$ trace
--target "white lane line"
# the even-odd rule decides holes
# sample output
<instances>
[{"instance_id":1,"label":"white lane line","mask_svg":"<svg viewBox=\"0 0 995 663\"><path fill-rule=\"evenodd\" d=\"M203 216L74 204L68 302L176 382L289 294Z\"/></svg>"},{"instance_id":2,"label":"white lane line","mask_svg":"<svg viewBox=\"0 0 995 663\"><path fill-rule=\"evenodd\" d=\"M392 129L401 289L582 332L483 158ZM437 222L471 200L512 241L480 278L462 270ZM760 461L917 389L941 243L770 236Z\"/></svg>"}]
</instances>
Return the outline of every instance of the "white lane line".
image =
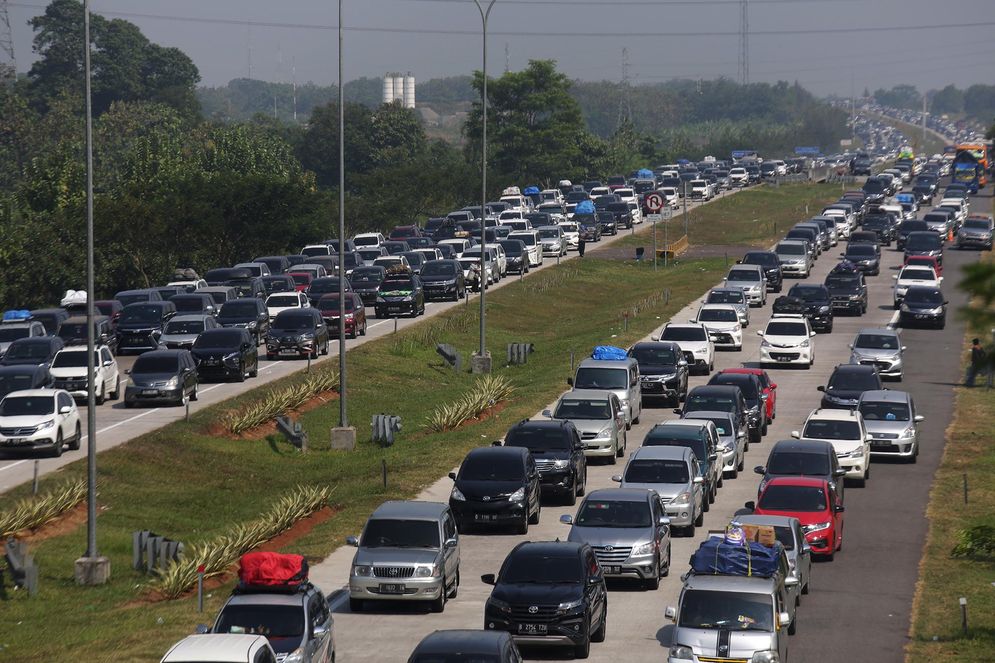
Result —
<instances>
[{"instance_id":1,"label":"white lane line","mask_svg":"<svg viewBox=\"0 0 995 663\"><path fill-rule=\"evenodd\" d=\"M30 462L29 460L21 460L10 464L1 468L0 467L0 471L3 471L11 469L22 464Z\"/></svg>"},{"instance_id":2,"label":"white lane line","mask_svg":"<svg viewBox=\"0 0 995 663\"><path fill-rule=\"evenodd\" d=\"M900 316L900 311L895 311L886 326L890 329L896 329Z\"/></svg>"}]
</instances>

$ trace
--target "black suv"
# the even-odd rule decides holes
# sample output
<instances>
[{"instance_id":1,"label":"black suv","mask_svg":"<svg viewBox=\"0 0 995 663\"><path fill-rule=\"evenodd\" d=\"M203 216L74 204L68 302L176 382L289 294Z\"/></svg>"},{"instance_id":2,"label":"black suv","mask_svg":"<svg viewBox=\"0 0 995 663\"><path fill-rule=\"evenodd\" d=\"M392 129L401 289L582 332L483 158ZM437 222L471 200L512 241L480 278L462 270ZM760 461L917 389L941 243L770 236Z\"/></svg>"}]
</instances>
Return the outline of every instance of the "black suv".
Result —
<instances>
[{"instance_id":1,"label":"black suv","mask_svg":"<svg viewBox=\"0 0 995 663\"><path fill-rule=\"evenodd\" d=\"M591 546L584 542L523 542L516 546L505 559L498 575L486 574L481 576L482 582L495 586L485 605L484 630L500 630L510 632L519 644L572 646L576 658L589 658L591 642L604 642L607 629L608 596L604 578Z\"/></svg>"},{"instance_id":2,"label":"black suv","mask_svg":"<svg viewBox=\"0 0 995 663\"><path fill-rule=\"evenodd\" d=\"M462 268L457 260L436 259L425 262L422 266L419 276L422 282L426 300L431 299L445 299L457 301L466 296L466 285Z\"/></svg>"},{"instance_id":3,"label":"black suv","mask_svg":"<svg viewBox=\"0 0 995 663\"><path fill-rule=\"evenodd\" d=\"M358 267L353 270L352 274L349 278L354 291L358 293L366 306L374 305L378 296L380 287L386 275L386 269L381 266L377 266L367 265Z\"/></svg>"},{"instance_id":4,"label":"black suv","mask_svg":"<svg viewBox=\"0 0 995 663\"><path fill-rule=\"evenodd\" d=\"M601 233L605 235L617 235L618 231L618 227L615 215L613 213L606 211L596 211L596 217L601 229Z\"/></svg>"},{"instance_id":5,"label":"black suv","mask_svg":"<svg viewBox=\"0 0 995 663\"><path fill-rule=\"evenodd\" d=\"M37 336L17 339L10 344L0 363L4 366L29 365L36 365L48 368L51 364L56 354L65 346L62 338L51 336Z\"/></svg>"},{"instance_id":6,"label":"black suv","mask_svg":"<svg viewBox=\"0 0 995 663\"><path fill-rule=\"evenodd\" d=\"M375 314L377 318L396 317L406 313L414 317L425 314L425 298L424 289L420 277L414 274L404 273L388 274L381 283L375 305Z\"/></svg>"},{"instance_id":7,"label":"black suv","mask_svg":"<svg viewBox=\"0 0 995 663\"><path fill-rule=\"evenodd\" d=\"M448 501L459 531L464 534L474 525L514 524L518 534L527 534L529 524L538 524L541 511L541 495L539 475L535 461L527 448L515 447L491 446L471 450L464 459L458 473L448 473L455 485Z\"/></svg>"},{"instance_id":8,"label":"black suv","mask_svg":"<svg viewBox=\"0 0 995 663\"><path fill-rule=\"evenodd\" d=\"M406 663L441 663L445 661L486 661L490 663L522 663L522 658L511 635L506 632L468 630L437 630L424 637L409 657Z\"/></svg>"},{"instance_id":9,"label":"black suv","mask_svg":"<svg viewBox=\"0 0 995 663\"><path fill-rule=\"evenodd\" d=\"M812 329L820 333L832 333L834 319L831 295L829 289L824 285L804 283L792 285L787 296L799 298L803 303L803 313L809 320Z\"/></svg>"},{"instance_id":10,"label":"black suv","mask_svg":"<svg viewBox=\"0 0 995 663\"><path fill-rule=\"evenodd\" d=\"M868 303L867 286L862 272L834 271L827 274L824 283L830 294L833 312L843 311L859 315L866 313Z\"/></svg>"},{"instance_id":11,"label":"black suv","mask_svg":"<svg viewBox=\"0 0 995 663\"><path fill-rule=\"evenodd\" d=\"M842 503L843 499L844 482L840 480L847 472L840 467L834 448L830 442L822 440L796 440L790 439L777 441L769 453L766 465L755 466L754 472L763 476L758 488L758 497L770 479L780 476L808 476L826 479L836 489Z\"/></svg>"},{"instance_id":12,"label":"black suv","mask_svg":"<svg viewBox=\"0 0 995 663\"><path fill-rule=\"evenodd\" d=\"M629 229L633 228L633 220L632 213L627 203L623 202L611 202L606 207L604 210L614 215L615 219L616 228Z\"/></svg>"},{"instance_id":13,"label":"black suv","mask_svg":"<svg viewBox=\"0 0 995 663\"><path fill-rule=\"evenodd\" d=\"M657 342L638 342L629 349L628 355L636 360L639 368L641 393L644 402L650 398L660 398L668 400L675 406L684 400L688 391L689 366L678 343L669 341L659 341Z\"/></svg>"},{"instance_id":14,"label":"black suv","mask_svg":"<svg viewBox=\"0 0 995 663\"><path fill-rule=\"evenodd\" d=\"M254 337L247 329L216 328L206 330L199 335L193 345L191 352L197 364L198 376L200 380L233 378L240 382L245 381L246 373L250 377L256 377L258 373L258 351Z\"/></svg>"},{"instance_id":15,"label":"black suv","mask_svg":"<svg viewBox=\"0 0 995 663\"><path fill-rule=\"evenodd\" d=\"M869 242L856 241L851 236L851 240L848 244L846 250L841 256L845 259L853 263L859 270L867 275L871 276L880 274L880 260L881 256L880 249L877 244L873 244Z\"/></svg>"},{"instance_id":16,"label":"black suv","mask_svg":"<svg viewBox=\"0 0 995 663\"><path fill-rule=\"evenodd\" d=\"M118 338L118 352L156 350L160 348L159 340L162 334L164 326L176 314L176 306L170 301L150 301L128 304L123 308L118 323L116 331Z\"/></svg>"},{"instance_id":17,"label":"black suv","mask_svg":"<svg viewBox=\"0 0 995 663\"><path fill-rule=\"evenodd\" d=\"M720 372L712 376L708 384L710 386L728 386L739 387L747 406L747 416L749 443L761 443L762 436L767 434L766 405L763 387L758 376L748 373L736 373Z\"/></svg>"},{"instance_id":18,"label":"black suv","mask_svg":"<svg viewBox=\"0 0 995 663\"><path fill-rule=\"evenodd\" d=\"M317 307L320 300L326 294L339 294L339 276L326 276L313 279L305 292L312 307ZM345 292L352 292L352 285L347 277L343 286Z\"/></svg>"},{"instance_id":19,"label":"black suv","mask_svg":"<svg viewBox=\"0 0 995 663\"><path fill-rule=\"evenodd\" d=\"M739 430L747 430L754 426L749 422L747 412L749 408L742 391L738 386L722 385L705 385L693 388L687 396L683 410L678 408L673 411L677 414L684 414L696 411L709 411L728 412L736 418ZM750 430L750 442L755 436L752 430Z\"/></svg>"},{"instance_id":20,"label":"black suv","mask_svg":"<svg viewBox=\"0 0 995 663\"><path fill-rule=\"evenodd\" d=\"M926 222L920 219L909 219L901 222L896 230L897 249L904 251L907 238L911 232L928 232L929 228Z\"/></svg>"},{"instance_id":21,"label":"black suv","mask_svg":"<svg viewBox=\"0 0 995 663\"><path fill-rule=\"evenodd\" d=\"M742 259L736 262L741 264L762 266L766 274L768 291L778 293L782 292L783 286L783 274L780 261L776 253L765 251L751 251L746 253Z\"/></svg>"},{"instance_id":22,"label":"black suv","mask_svg":"<svg viewBox=\"0 0 995 663\"><path fill-rule=\"evenodd\" d=\"M890 217L885 214L869 214L864 219L861 225L862 230L876 233L878 243L889 248L894 238L895 228Z\"/></svg>"},{"instance_id":23,"label":"black suv","mask_svg":"<svg viewBox=\"0 0 995 663\"><path fill-rule=\"evenodd\" d=\"M217 321L222 327L231 328L242 328L247 330L253 337L255 343L259 346L269 329L269 316L263 300L255 297L231 300L223 304L217 316Z\"/></svg>"},{"instance_id":24,"label":"black suv","mask_svg":"<svg viewBox=\"0 0 995 663\"><path fill-rule=\"evenodd\" d=\"M821 385L817 388L823 395L820 407L827 409L855 409L862 393L866 391L883 389L882 383L876 367L872 365L848 364L841 364L836 366L826 386Z\"/></svg>"},{"instance_id":25,"label":"black suv","mask_svg":"<svg viewBox=\"0 0 995 663\"><path fill-rule=\"evenodd\" d=\"M540 486L543 491L565 498L567 505L575 505L577 497L585 495L587 480L587 467L583 444L580 435L572 422L565 420L524 420L511 427L505 436L504 447L523 447L531 452L539 475Z\"/></svg>"},{"instance_id":26,"label":"black suv","mask_svg":"<svg viewBox=\"0 0 995 663\"><path fill-rule=\"evenodd\" d=\"M915 231L909 233L907 237L904 249L904 260L907 261L909 257L919 255L935 257L941 266L943 262L943 240L938 233L931 231Z\"/></svg>"},{"instance_id":27,"label":"black suv","mask_svg":"<svg viewBox=\"0 0 995 663\"><path fill-rule=\"evenodd\" d=\"M328 354L330 338L327 326L317 309L292 309L281 311L272 322L266 338L266 358L271 360L279 356L293 356L317 358L319 354Z\"/></svg>"}]
</instances>

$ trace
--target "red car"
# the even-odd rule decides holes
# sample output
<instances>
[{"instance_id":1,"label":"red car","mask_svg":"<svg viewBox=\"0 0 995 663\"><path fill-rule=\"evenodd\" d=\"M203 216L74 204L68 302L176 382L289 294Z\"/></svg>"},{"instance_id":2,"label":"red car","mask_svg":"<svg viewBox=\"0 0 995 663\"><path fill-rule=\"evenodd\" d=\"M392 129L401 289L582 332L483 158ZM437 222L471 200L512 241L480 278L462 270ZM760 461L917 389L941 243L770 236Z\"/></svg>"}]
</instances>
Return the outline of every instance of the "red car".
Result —
<instances>
[{"instance_id":1,"label":"red car","mask_svg":"<svg viewBox=\"0 0 995 663\"><path fill-rule=\"evenodd\" d=\"M917 255L908 257L905 262L905 266L912 265L918 265L932 267L937 276L942 276L943 267L941 262L934 256Z\"/></svg>"},{"instance_id":2,"label":"red car","mask_svg":"<svg viewBox=\"0 0 995 663\"><path fill-rule=\"evenodd\" d=\"M359 295L354 292L345 292L345 331L347 337L352 338L366 335L367 327L367 321L365 307ZM318 310L328 326L330 334L334 337L338 335L338 326L340 310L339 303L339 297L337 293L322 295L318 303Z\"/></svg>"},{"instance_id":3,"label":"red car","mask_svg":"<svg viewBox=\"0 0 995 663\"><path fill-rule=\"evenodd\" d=\"M844 509L835 490L825 479L812 477L797 477L783 476L770 479L764 487L757 503L747 502L745 507L752 508L755 515L778 515L798 518L813 553L824 556L828 560L833 560L836 551L841 549L843 541L843 515Z\"/></svg>"},{"instance_id":4,"label":"red car","mask_svg":"<svg viewBox=\"0 0 995 663\"><path fill-rule=\"evenodd\" d=\"M309 272L294 272L292 271L287 274L294 280L295 286L295 290L298 292L306 292L310 285L313 279L313 275Z\"/></svg>"},{"instance_id":5,"label":"red car","mask_svg":"<svg viewBox=\"0 0 995 663\"><path fill-rule=\"evenodd\" d=\"M772 381L766 370L758 368L732 368L730 369L723 369L722 373L729 373L752 374L758 377L763 387L762 393L766 396L766 415L768 426L776 417L776 412L777 384Z\"/></svg>"}]
</instances>

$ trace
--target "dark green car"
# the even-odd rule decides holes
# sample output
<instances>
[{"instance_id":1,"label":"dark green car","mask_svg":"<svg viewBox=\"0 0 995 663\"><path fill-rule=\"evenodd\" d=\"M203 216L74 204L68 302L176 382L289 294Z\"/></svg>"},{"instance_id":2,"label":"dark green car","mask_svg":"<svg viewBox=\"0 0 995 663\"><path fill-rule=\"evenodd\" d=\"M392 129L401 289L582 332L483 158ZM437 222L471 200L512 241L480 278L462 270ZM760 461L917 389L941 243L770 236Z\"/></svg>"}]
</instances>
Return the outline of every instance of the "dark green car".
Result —
<instances>
[{"instance_id":1,"label":"dark green car","mask_svg":"<svg viewBox=\"0 0 995 663\"><path fill-rule=\"evenodd\" d=\"M404 314L410 314L414 318L425 313L425 298L424 289L420 278L416 275L408 273L399 274L388 274L381 284L375 304L375 315L379 318L399 317Z\"/></svg>"}]
</instances>

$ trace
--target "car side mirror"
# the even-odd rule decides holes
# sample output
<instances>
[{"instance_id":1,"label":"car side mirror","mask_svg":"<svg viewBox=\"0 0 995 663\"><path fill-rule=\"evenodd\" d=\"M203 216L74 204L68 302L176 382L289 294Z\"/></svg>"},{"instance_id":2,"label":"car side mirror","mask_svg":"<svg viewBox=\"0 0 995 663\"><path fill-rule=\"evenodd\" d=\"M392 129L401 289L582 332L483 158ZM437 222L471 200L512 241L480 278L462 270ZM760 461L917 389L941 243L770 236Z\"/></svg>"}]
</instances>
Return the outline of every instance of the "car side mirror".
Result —
<instances>
[{"instance_id":1,"label":"car side mirror","mask_svg":"<svg viewBox=\"0 0 995 663\"><path fill-rule=\"evenodd\" d=\"M548 418L552 418L552 414L551 410L547 409L542 410L542 415Z\"/></svg>"},{"instance_id":2,"label":"car side mirror","mask_svg":"<svg viewBox=\"0 0 995 663\"><path fill-rule=\"evenodd\" d=\"M621 483L622 481L622 476L620 475L614 475L610 478L612 482Z\"/></svg>"},{"instance_id":3,"label":"car side mirror","mask_svg":"<svg viewBox=\"0 0 995 663\"><path fill-rule=\"evenodd\" d=\"M681 408L674 408L673 411L675 414L680 415L682 414L682 412Z\"/></svg>"},{"instance_id":4,"label":"car side mirror","mask_svg":"<svg viewBox=\"0 0 995 663\"><path fill-rule=\"evenodd\" d=\"M799 582L798 578L789 576L784 579L785 587L793 587L798 586Z\"/></svg>"},{"instance_id":5,"label":"car side mirror","mask_svg":"<svg viewBox=\"0 0 995 663\"><path fill-rule=\"evenodd\" d=\"M869 442L873 440L873 436L870 434L866 434L865 437L865 441L867 441Z\"/></svg>"},{"instance_id":6,"label":"car side mirror","mask_svg":"<svg viewBox=\"0 0 995 663\"><path fill-rule=\"evenodd\" d=\"M899 275L892 275L892 279L897 281L899 277L897 276Z\"/></svg>"},{"instance_id":7,"label":"car side mirror","mask_svg":"<svg viewBox=\"0 0 995 663\"><path fill-rule=\"evenodd\" d=\"M795 430L796 431L791 431L790 436L795 439L800 439L801 436L799 431Z\"/></svg>"},{"instance_id":8,"label":"car side mirror","mask_svg":"<svg viewBox=\"0 0 995 663\"><path fill-rule=\"evenodd\" d=\"M359 547L359 541L357 537L353 536L347 536L346 541L347 545L355 547Z\"/></svg>"},{"instance_id":9,"label":"car side mirror","mask_svg":"<svg viewBox=\"0 0 995 663\"><path fill-rule=\"evenodd\" d=\"M940 283L942 283L944 279L945 278L941 276L937 278L937 282Z\"/></svg>"},{"instance_id":10,"label":"car side mirror","mask_svg":"<svg viewBox=\"0 0 995 663\"><path fill-rule=\"evenodd\" d=\"M907 350L907 346L901 346L901 351L903 351L903 352Z\"/></svg>"},{"instance_id":11,"label":"car side mirror","mask_svg":"<svg viewBox=\"0 0 995 663\"><path fill-rule=\"evenodd\" d=\"M807 555L811 554L812 549L811 548L807 543L808 542L803 542L800 551L802 555Z\"/></svg>"},{"instance_id":12,"label":"car side mirror","mask_svg":"<svg viewBox=\"0 0 995 663\"><path fill-rule=\"evenodd\" d=\"M925 417L922 415L915 415L913 420L917 423L925 420Z\"/></svg>"},{"instance_id":13,"label":"car side mirror","mask_svg":"<svg viewBox=\"0 0 995 663\"><path fill-rule=\"evenodd\" d=\"M651 338L652 341L656 342L660 341L660 336L656 335L651 336Z\"/></svg>"},{"instance_id":14,"label":"car side mirror","mask_svg":"<svg viewBox=\"0 0 995 663\"><path fill-rule=\"evenodd\" d=\"M757 330L757 332L756 332L758 336L762 337L764 336L764 332L761 330Z\"/></svg>"},{"instance_id":15,"label":"car side mirror","mask_svg":"<svg viewBox=\"0 0 995 663\"><path fill-rule=\"evenodd\" d=\"M791 621L791 615L787 612L782 612L778 614L779 623L780 627L784 628L789 626Z\"/></svg>"},{"instance_id":16,"label":"car side mirror","mask_svg":"<svg viewBox=\"0 0 995 663\"><path fill-rule=\"evenodd\" d=\"M832 474L834 478L840 478L845 476L846 474L846 470L841 468L840 469L834 470Z\"/></svg>"},{"instance_id":17,"label":"car side mirror","mask_svg":"<svg viewBox=\"0 0 995 663\"><path fill-rule=\"evenodd\" d=\"M108 367L112 365L114 361L110 360L106 360L102 363L104 367Z\"/></svg>"},{"instance_id":18,"label":"car side mirror","mask_svg":"<svg viewBox=\"0 0 995 663\"><path fill-rule=\"evenodd\" d=\"M566 381L569 387L574 385L574 381L572 377L568 377Z\"/></svg>"},{"instance_id":19,"label":"car side mirror","mask_svg":"<svg viewBox=\"0 0 995 663\"><path fill-rule=\"evenodd\" d=\"M132 373L132 369L128 368L129 369L125 369L125 371L124 371L126 375L131 375Z\"/></svg>"},{"instance_id":20,"label":"car side mirror","mask_svg":"<svg viewBox=\"0 0 995 663\"><path fill-rule=\"evenodd\" d=\"M484 584L491 585L496 585L496 578L495 574L484 574L480 576L481 580Z\"/></svg>"},{"instance_id":21,"label":"car side mirror","mask_svg":"<svg viewBox=\"0 0 995 663\"><path fill-rule=\"evenodd\" d=\"M697 320L695 318L691 318L687 320L689 321L688 322L693 324L697 323Z\"/></svg>"},{"instance_id":22,"label":"car side mirror","mask_svg":"<svg viewBox=\"0 0 995 663\"><path fill-rule=\"evenodd\" d=\"M826 390L825 386L821 385L817 386L817 391L821 392L825 392Z\"/></svg>"},{"instance_id":23,"label":"car side mirror","mask_svg":"<svg viewBox=\"0 0 995 663\"><path fill-rule=\"evenodd\" d=\"M327 623L319 625L313 626L312 631L312 638L322 637L329 633L329 629Z\"/></svg>"},{"instance_id":24,"label":"car side mirror","mask_svg":"<svg viewBox=\"0 0 995 663\"><path fill-rule=\"evenodd\" d=\"M196 634L206 634L210 632L210 628L209 625L201 623L203 624L197 624L195 630Z\"/></svg>"},{"instance_id":25,"label":"car side mirror","mask_svg":"<svg viewBox=\"0 0 995 663\"><path fill-rule=\"evenodd\" d=\"M451 549L455 548L458 544L458 540L455 538L448 538L444 543L444 549Z\"/></svg>"},{"instance_id":26,"label":"car side mirror","mask_svg":"<svg viewBox=\"0 0 995 663\"><path fill-rule=\"evenodd\" d=\"M766 467L764 466L759 465L754 467L754 473L762 475L766 474Z\"/></svg>"},{"instance_id":27,"label":"car side mirror","mask_svg":"<svg viewBox=\"0 0 995 663\"><path fill-rule=\"evenodd\" d=\"M754 511L756 507L755 501L748 501L744 503L744 507L750 511Z\"/></svg>"},{"instance_id":28,"label":"car side mirror","mask_svg":"<svg viewBox=\"0 0 995 663\"><path fill-rule=\"evenodd\" d=\"M816 336L816 332L814 331L810 331L810 337L814 337Z\"/></svg>"},{"instance_id":29,"label":"car side mirror","mask_svg":"<svg viewBox=\"0 0 995 663\"><path fill-rule=\"evenodd\" d=\"M839 513L841 513L845 511L845 506L841 504L834 506L834 512Z\"/></svg>"},{"instance_id":30,"label":"car side mirror","mask_svg":"<svg viewBox=\"0 0 995 663\"><path fill-rule=\"evenodd\" d=\"M710 461L715 461L718 457L719 456L715 453L713 453L708 455L708 457Z\"/></svg>"},{"instance_id":31,"label":"car side mirror","mask_svg":"<svg viewBox=\"0 0 995 663\"><path fill-rule=\"evenodd\" d=\"M61 414L69 414L72 410L71 406L62 406L59 410L60 415Z\"/></svg>"},{"instance_id":32,"label":"car side mirror","mask_svg":"<svg viewBox=\"0 0 995 663\"><path fill-rule=\"evenodd\" d=\"M704 483L704 478L700 476L697 476L693 478L692 483L698 485L700 485Z\"/></svg>"},{"instance_id":33,"label":"car side mirror","mask_svg":"<svg viewBox=\"0 0 995 663\"><path fill-rule=\"evenodd\" d=\"M560 523L567 525L573 525L573 519L571 515L567 514L562 514L559 519Z\"/></svg>"},{"instance_id":34,"label":"car side mirror","mask_svg":"<svg viewBox=\"0 0 995 663\"><path fill-rule=\"evenodd\" d=\"M449 472L448 475L449 478L454 481L456 480L457 476L455 472Z\"/></svg>"},{"instance_id":35,"label":"car side mirror","mask_svg":"<svg viewBox=\"0 0 995 663\"><path fill-rule=\"evenodd\" d=\"M665 618L671 621L676 621L676 609L672 606L667 606L665 610Z\"/></svg>"}]
</instances>

